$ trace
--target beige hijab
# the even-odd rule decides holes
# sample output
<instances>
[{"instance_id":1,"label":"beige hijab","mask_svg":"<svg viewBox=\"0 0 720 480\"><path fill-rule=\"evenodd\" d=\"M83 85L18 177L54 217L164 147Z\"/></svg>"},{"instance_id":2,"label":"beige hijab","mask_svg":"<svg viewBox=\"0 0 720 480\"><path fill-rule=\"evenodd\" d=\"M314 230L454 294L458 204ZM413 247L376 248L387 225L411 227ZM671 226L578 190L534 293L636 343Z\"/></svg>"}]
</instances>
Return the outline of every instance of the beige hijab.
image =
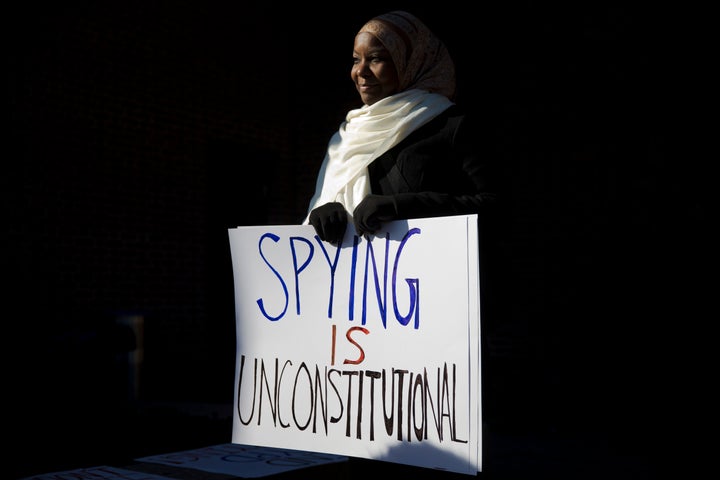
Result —
<instances>
[{"instance_id":1,"label":"beige hijab","mask_svg":"<svg viewBox=\"0 0 720 480\"><path fill-rule=\"evenodd\" d=\"M379 39L390 53L398 72L400 91L373 104L349 111L345 120L331 139L317 179L315 194L311 200L304 223L309 224L309 214L314 208L333 201L342 203L350 214L365 196L370 193L370 187L367 167L376 158L452 105L455 92L455 73L454 64L444 44L421 22L411 14L401 11L394 11L371 19L358 31L371 33Z\"/></svg>"},{"instance_id":2,"label":"beige hijab","mask_svg":"<svg viewBox=\"0 0 720 480\"><path fill-rule=\"evenodd\" d=\"M402 11L394 11L376 17L367 22L357 33L367 32L377 37L390 53L397 69L400 82L399 90L420 89L446 96L450 99L454 99L456 85L454 63L445 46L422 22L410 13Z\"/></svg>"}]
</instances>

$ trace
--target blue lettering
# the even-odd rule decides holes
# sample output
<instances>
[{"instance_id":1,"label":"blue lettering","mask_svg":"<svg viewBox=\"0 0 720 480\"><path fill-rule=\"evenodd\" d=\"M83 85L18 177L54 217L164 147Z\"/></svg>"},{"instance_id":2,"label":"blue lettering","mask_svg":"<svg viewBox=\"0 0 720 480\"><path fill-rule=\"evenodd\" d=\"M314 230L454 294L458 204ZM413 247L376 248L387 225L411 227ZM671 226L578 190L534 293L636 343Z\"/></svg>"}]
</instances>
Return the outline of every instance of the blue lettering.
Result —
<instances>
[{"instance_id":1,"label":"blue lettering","mask_svg":"<svg viewBox=\"0 0 720 480\"><path fill-rule=\"evenodd\" d=\"M414 228L406 233L400 244L394 264L392 282L393 305L396 318L405 327L409 322L414 312L415 316L414 328L419 329L419 279L405 279L409 286L410 304L410 310L406 316L402 316L398 310L396 290L396 280L399 262L402 250L411 235L420 234L420 229Z\"/></svg>"},{"instance_id":2,"label":"blue lettering","mask_svg":"<svg viewBox=\"0 0 720 480\"><path fill-rule=\"evenodd\" d=\"M330 281L330 288L328 308L328 318L332 318L332 307L334 295L334 279L335 273L341 250L340 246L337 247L334 261L331 262L330 258L324 244L320 238L320 237L316 235L315 238L321 248L330 267L331 276Z\"/></svg>"},{"instance_id":3,"label":"blue lettering","mask_svg":"<svg viewBox=\"0 0 720 480\"><path fill-rule=\"evenodd\" d=\"M292 255L294 270L296 302L296 311L299 316L300 312L300 302L299 283L298 279L299 275L307 266L311 260L313 255L314 249L310 241L302 237L291 237L290 240ZM298 268L297 256L295 246L295 241L301 241L307 244L309 248L309 253L307 258L302 265Z\"/></svg>"},{"instance_id":4,"label":"blue lettering","mask_svg":"<svg viewBox=\"0 0 720 480\"><path fill-rule=\"evenodd\" d=\"M265 238L269 238L277 243L279 241L279 237L271 233L266 233L261 236L258 244L258 248L260 255L268 266L278 278L282 286L285 298L285 305L281 313L274 317L266 312L262 298L258 299L257 303L263 315L271 321L277 321L286 313L289 300L288 290L286 285L278 271L269 263L262 250L262 244Z\"/></svg>"},{"instance_id":5,"label":"blue lettering","mask_svg":"<svg viewBox=\"0 0 720 480\"><path fill-rule=\"evenodd\" d=\"M363 290L362 325L366 325L367 305L367 297L368 271L370 263L369 259L372 259L376 297L380 311L383 327L387 329L387 311L386 307L388 259L389 251L389 233L386 233L385 240L385 250L383 276L383 291L381 297L380 287L378 277L378 271L373 248L372 247L372 242L367 242L365 266L365 274Z\"/></svg>"},{"instance_id":6,"label":"blue lettering","mask_svg":"<svg viewBox=\"0 0 720 480\"><path fill-rule=\"evenodd\" d=\"M408 309L406 313L402 313L398 304L398 288L400 261L403 250L411 236L422 233L418 227L408 230L400 242L393 263L392 275L389 270L391 251L390 233L386 232L384 238L384 254L381 259L376 258L376 250L381 237L376 237L379 242L368 241L366 246L361 308L360 316L362 325L367 325L368 307L368 290L372 281L382 326L387 329L388 295L388 281L391 281L391 292L394 316L400 325L407 326L414 319L413 327L418 330L420 321L420 280L416 278L405 278L408 288ZM297 315L301 314L300 274L310 265L314 256L314 246L310 239L298 236L289 237L290 254L292 258L295 285L296 311ZM289 294L287 285L278 269L274 267L265 255L266 238L278 244L280 237L272 233L264 233L258 241L258 251L263 260L277 278L280 284L285 303L280 312L275 315L267 311L265 302L262 297L256 300L263 316L271 321L277 321L286 315L289 303ZM332 320L334 302L335 278L340 261L342 246L337 247L333 256L323 241L316 235L315 239L322 251L329 269L329 286L327 310L327 317ZM356 275L358 274L359 246L361 238L354 234L352 247L348 253L350 257L348 304L348 321L354 321L356 293ZM298 245L305 244L308 249L304 255Z\"/></svg>"}]
</instances>

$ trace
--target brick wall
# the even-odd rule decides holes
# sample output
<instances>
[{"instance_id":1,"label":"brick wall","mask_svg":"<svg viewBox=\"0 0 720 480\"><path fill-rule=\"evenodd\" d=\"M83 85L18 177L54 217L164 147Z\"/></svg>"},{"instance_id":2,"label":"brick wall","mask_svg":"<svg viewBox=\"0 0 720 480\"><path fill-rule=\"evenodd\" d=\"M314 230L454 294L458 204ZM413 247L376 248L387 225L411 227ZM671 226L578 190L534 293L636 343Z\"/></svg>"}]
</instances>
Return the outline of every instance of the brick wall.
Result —
<instances>
[{"instance_id":1,"label":"brick wall","mask_svg":"<svg viewBox=\"0 0 720 480\"><path fill-rule=\"evenodd\" d=\"M220 340L227 352L218 358L232 362L234 345L232 305L227 306L226 227L257 223L295 223L301 212L296 203L286 201L294 196L297 161L287 120L291 106L283 76L272 71L285 65L282 34L274 36L264 49L245 48L244 40L266 32L244 11L225 23L206 8L187 2L129 2L114 7L72 4L37 12L24 11L17 18L11 97L11 136L15 141L10 171L18 174L13 186L11 234L24 246L15 261L29 288L18 290L29 296L17 307L23 323L55 333L95 329L95 323L129 312L145 316L146 367L162 369L147 386L161 395L204 396L186 383L206 379L202 372L217 363L211 344ZM216 29L213 22L221 21L223 30ZM227 375L231 364L219 369Z\"/></svg>"},{"instance_id":2,"label":"brick wall","mask_svg":"<svg viewBox=\"0 0 720 480\"><path fill-rule=\"evenodd\" d=\"M92 330L126 312L145 316L147 397L227 401L230 397L234 350L233 298L225 229L239 224L294 224L303 217L326 142L354 94L348 80L352 36L347 27L367 18L366 12L338 13L338 22L323 22L301 8L279 17L269 8L244 2L174 1L58 4L36 11L15 5L10 46L10 155L6 180L8 231L3 239L13 281L9 294L14 335L26 341L26 361L35 362L34 344L51 344L65 333ZM505 310L492 332L497 335L488 347L500 369L493 381L520 405L541 384L583 397L595 388L593 380L607 368L601 353L622 332L621 357L633 357L635 341L644 336L658 307L640 311L655 297L662 270L655 262L664 211L655 202L668 179L660 103L654 102L654 52L631 41L656 32L636 33L635 17L620 10L569 12L579 16L570 23L536 5L523 15L499 9L457 20L456 12L419 14L445 34L459 64L461 98L489 120L483 146L502 163L507 180L505 217L501 234ZM533 402L536 418L549 403L558 416L564 408L546 388L547 403ZM86 378L95 379L99 373L86 364Z\"/></svg>"}]
</instances>

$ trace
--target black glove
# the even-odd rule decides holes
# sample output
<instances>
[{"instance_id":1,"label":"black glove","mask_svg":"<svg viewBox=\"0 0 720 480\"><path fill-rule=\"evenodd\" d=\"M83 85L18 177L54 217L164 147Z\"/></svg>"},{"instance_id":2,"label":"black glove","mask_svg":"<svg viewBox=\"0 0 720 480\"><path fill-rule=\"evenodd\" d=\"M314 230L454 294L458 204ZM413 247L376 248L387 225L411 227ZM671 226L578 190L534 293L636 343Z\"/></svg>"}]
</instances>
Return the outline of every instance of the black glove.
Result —
<instances>
[{"instance_id":1,"label":"black glove","mask_svg":"<svg viewBox=\"0 0 720 480\"><path fill-rule=\"evenodd\" d=\"M381 226L382 222L394 220L398 217L393 197L389 196L368 194L355 209L353 213L355 229L359 235L370 234L375 233Z\"/></svg>"},{"instance_id":2,"label":"black glove","mask_svg":"<svg viewBox=\"0 0 720 480\"><path fill-rule=\"evenodd\" d=\"M314 227L317 234L321 240L337 245L341 243L343 239L347 225L347 213L343 205L338 202L330 202L312 210L309 216L309 222Z\"/></svg>"}]
</instances>

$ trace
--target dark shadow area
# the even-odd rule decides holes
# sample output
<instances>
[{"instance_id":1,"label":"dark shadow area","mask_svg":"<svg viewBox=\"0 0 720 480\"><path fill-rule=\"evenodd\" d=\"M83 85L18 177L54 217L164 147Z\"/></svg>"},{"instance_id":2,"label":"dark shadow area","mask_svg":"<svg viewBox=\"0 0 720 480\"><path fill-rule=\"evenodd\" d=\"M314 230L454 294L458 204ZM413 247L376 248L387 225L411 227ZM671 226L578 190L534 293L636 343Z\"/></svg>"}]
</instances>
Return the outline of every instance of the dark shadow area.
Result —
<instances>
[{"instance_id":1,"label":"dark shadow area","mask_svg":"<svg viewBox=\"0 0 720 480\"><path fill-rule=\"evenodd\" d=\"M332 21L302 3L280 13L275 6L226 0L162 2L131 1L114 4L88 2L12 4L9 11L9 137L2 176L2 265L7 381L3 390L8 417L9 477L103 464L122 465L137 457L229 442L235 350L234 299L227 229L238 225L295 224L303 217L327 140L356 96L349 79L353 34L369 16L385 12L387 4L373 2L331 13ZM706 331L710 237L709 175L704 172L707 157L676 152L684 117L675 114L679 101L670 75L679 49L678 19L661 8L622 2L491 5L418 5L399 2L444 37L458 65L458 99L484 118L477 140L497 161L502 195L487 279L489 314L483 325L484 479L660 478L665 460L663 448L679 441L667 423L683 425L690 408L674 403L668 390L689 393L688 348ZM325 470L346 479L377 475L427 478L467 477L378 461L353 459ZM321 471L310 469L284 478L305 478ZM125 320L143 318L140 331Z\"/></svg>"}]
</instances>

